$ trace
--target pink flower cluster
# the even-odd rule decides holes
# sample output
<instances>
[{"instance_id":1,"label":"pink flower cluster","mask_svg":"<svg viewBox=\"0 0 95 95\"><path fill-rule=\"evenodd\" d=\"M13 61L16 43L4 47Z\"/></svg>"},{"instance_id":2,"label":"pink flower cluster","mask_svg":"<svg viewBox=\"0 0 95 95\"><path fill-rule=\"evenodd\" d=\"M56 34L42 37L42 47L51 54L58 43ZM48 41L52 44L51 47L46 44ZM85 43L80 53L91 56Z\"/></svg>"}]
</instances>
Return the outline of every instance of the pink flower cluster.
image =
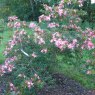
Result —
<instances>
[{"instance_id":1,"label":"pink flower cluster","mask_svg":"<svg viewBox=\"0 0 95 95\"><path fill-rule=\"evenodd\" d=\"M49 15L50 16L45 16L44 14L39 17L39 22L46 21L50 21L51 20L51 16Z\"/></svg>"},{"instance_id":2,"label":"pink flower cluster","mask_svg":"<svg viewBox=\"0 0 95 95\"><path fill-rule=\"evenodd\" d=\"M14 57L8 58L5 60L4 64L0 66L0 74L1 76L6 73L8 72L12 72L12 71L14 68L14 64L10 64L13 62L18 59L17 58L15 55Z\"/></svg>"},{"instance_id":3,"label":"pink flower cluster","mask_svg":"<svg viewBox=\"0 0 95 95\"><path fill-rule=\"evenodd\" d=\"M64 7L64 0L61 0L61 1L57 7L56 12L57 12L59 16L67 16L67 11L63 9Z\"/></svg>"},{"instance_id":4,"label":"pink flower cluster","mask_svg":"<svg viewBox=\"0 0 95 95\"><path fill-rule=\"evenodd\" d=\"M66 27L69 29L73 29L77 31L78 32L82 31L81 30L81 28L75 24L71 24Z\"/></svg>"},{"instance_id":5,"label":"pink flower cluster","mask_svg":"<svg viewBox=\"0 0 95 95\"><path fill-rule=\"evenodd\" d=\"M53 23L49 23L48 26L50 28L59 27L59 24L58 24L54 22Z\"/></svg>"},{"instance_id":6,"label":"pink flower cluster","mask_svg":"<svg viewBox=\"0 0 95 95\"><path fill-rule=\"evenodd\" d=\"M7 55L12 49L16 44L17 46L17 43L21 42L21 36L27 33L23 30L19 31L15 31L15 32L13 36L12 41L11 39L8 43L8 46L6 48L4 52L4 55Z\"/></svg>"},{"instance_id":7,"label":"pink flower cluster","mask_svg":"<svg viewBox=\"0 0 95 95\"><path fill-rule=\"evenodd\" d=\"M95 31L92 30L88 28L82 33L82 35L85 39L81 48L84 49L89 49L90 50L95 48L95 45L92 41L93 38L95 38Z\"/></svg>"},{"instance_id":8,"label":"pink flower cluster","mask_svg":"<svg viewBox=\"0 0 95 95\"><path fill-rule=\"evenodd\" d=\"M52 12L52 7L49 6L45 4L43 5L46 11Z\"/></svg>"},{"instance_id":9,"label":"pink flower cluster","mask_svg":"<svg viewBox=\"0 0 95 95\"><path fill-rule=\"evenodd\" d=\"M15 21L19 18L16 16L11 16L7 18L9 19L7 20L11 21Z\"/></svg>"},{"instance_id":10,"label":"pink flower cluster","mask_svg":"<svg viewBox=\"0 0 95 95\"><path fill-rule=\"evenodd\" d=\"M95 31L92 30L88 28L83 32L83 36L87 37L88 38L95 38Z\"/></svg>"},{"instance_id":11,"label":"pink flower cluster","mask_svg":"<svg viewBox=\"0 0 95 95\"><path fill-rule=\"evenodd\" d=\"M88 40L85 40L82 46L82 49L86 49L85 48L90 50L95 48L95 46L92 42L91 39L86 39Z\"/></svg>"},{"instance_id":12,"label":"pink flower cluster","mask_svg":"<svg viewBox=\"0 0 95 95\"><path fill-rule=\"evenodd\" d=\"M62 50L63 50L64 47L65 49L68 44L68 41L64 40L60 38L55 41L55 46Z\"/></svg>"},{"instance_id":13,"label":"pink flower cluster","mask_svg":"<svg viewBox=\"0 0 95 95\"><path fill-rule=\"evenodd\" d=\"M65 13L64 12L63 9L58 9L58 11L57 11L60 17L61 16ZM66 16L66 11L65 14Z\"/></svg>"},{"instance_id":14,"label":"pink flower cluster","mask_svg":"<svg viewBox=\"0 0 95 95\"><path fill-rule=\"evenodd\" d=\"M35 27L34 31L39 34L43 34L44 32L44 30L37 26L38 27Z\"/></svg>"},{"instance_id":15,"label":"pink flower cluster","mask_svg":"<svg viewBox=\"0 0 95 95\"><path fill-rule=\"evenodd\" d=\"M26 80L25 82L26 86L30 89L34 84L32 80L32 77L30 80Z\"/></svg>"},{"instance_id":16,"label":"pink flower cluster","mask_svg":"<svg viewBox=\"0 0 95 95\"><path fill-rule=\"evenodd\" d=\"M68 48L70 49L74 49L74 48L79 46L77 43L77 39L73 39L73 41L72 42L68 44Z\"/></svg>"},{"instance_id":17,"label":"pink flower cluster","mask_svg":"<svg viewBox=\"0 0 95 95\"><path fill-rule=\"evenodd\" d=\"M42 37L38 37L37 40L39 45L41 45L45 44L45 41Z\"/></svg>"},{"instance_id":18,"label":"pink flower cluster","mask_svg":"<svg viewBox=\"0 0 95 95\"><path fill-rule=\"evenodd\" d=\"M69 40L64 40L61 38L61 34L58 32L54 33L52 36L51 43L54 42L55 46L59 48L61 50L66 49L64 48L75 49L73 48L78 47L77 40L78 39L73 39L72 42L67 41Z\"/></svg>"},{"instance_id":19,"label":"pink flower cluster","mask_svg":"<svg viewBox=\"0 0 95 95\"><path fill-rule=\"evenodd\" d=\"M37 34L43 34L44 32L44 30L42 29L37 25L33 22L32 22L29 24L29 28L33 29Z\"/></svg>"}]
</instances>

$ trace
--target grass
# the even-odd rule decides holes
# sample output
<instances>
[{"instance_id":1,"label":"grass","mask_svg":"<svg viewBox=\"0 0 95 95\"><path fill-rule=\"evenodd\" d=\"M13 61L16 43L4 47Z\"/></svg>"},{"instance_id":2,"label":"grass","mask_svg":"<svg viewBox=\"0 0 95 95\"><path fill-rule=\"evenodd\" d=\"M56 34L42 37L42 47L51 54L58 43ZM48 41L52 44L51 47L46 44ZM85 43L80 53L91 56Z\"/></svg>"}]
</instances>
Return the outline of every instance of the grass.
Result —
<instances>
[{"instance_id":1,"label":"grass","mask_svg":"<svg viewBox=\"0 0 95 95\"><path fill-rule=\"evenodd\" d=\"M65 63L58 63L57 65L53 66L52 72L55 72L63 74L73 79L78 82L82 85L88 89L95 89L95 76L91 75L88 75L80 72L78 68L74 68L76 67L73 65L69 65Z\"/></svg>"},{"instance_id":2,"label":"grass","mask_svg":"<svg viewBox=\"0 0 95 95\"><path fill-rule=\"evenodd\" d=\"M0 39L1 40L0 47L0 64L2 64L3 63L5 58L3 54L3 52L6 47L7 42L9 41L13 33L11 30L5 27L3 32L1 34L0 32L0 37L1 37L4 39Z\"/></svg>"}]
</instances>

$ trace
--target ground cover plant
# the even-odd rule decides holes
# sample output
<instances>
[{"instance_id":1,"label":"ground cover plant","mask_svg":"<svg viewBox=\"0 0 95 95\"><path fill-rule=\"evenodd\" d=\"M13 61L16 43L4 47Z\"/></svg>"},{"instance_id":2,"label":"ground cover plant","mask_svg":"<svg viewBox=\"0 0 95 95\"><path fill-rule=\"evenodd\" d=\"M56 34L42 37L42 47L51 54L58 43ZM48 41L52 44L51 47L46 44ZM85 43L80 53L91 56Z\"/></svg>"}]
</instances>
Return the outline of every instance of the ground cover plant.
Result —
<instances>
[{"instance_id":1,"label":"ground cover plant","mask_svg":"<svg viewBox=\"0 0 95 95\"><path fill-rule=\"evenodd\" d=\"M84 85L89 88L94 88L95 86L95 59L94 61L95 53L94 51L95 47L95 31L89 28L83 29L79 26L81 26L81 21L82 21L79 17L77 9L69 9L68 7L64 8L65 4L67 6L72 3L70 1L67 3L63 1L65 0L61 0L58 5L56 5L52 6L52 7L45 4L43 5L45 10L44 14L42 14L39 18L39 23L33 22L28 23L24 21L20 21L17 16L12 16L8 18L9 21L7 25L10 29L11 30L13 30L13 36L10 41L9 41L5 50L4 49L4 54L6 58L4 64L0 65L0 74L2 77L6 75L8 75L8 80L6 81L7 85L6 84L7 89L5 92L6 95L11 95L9 94L14 93L20 95L29 95L34 94L32 95L37 95L37 92L45 85L50 85L54 82L52 78L51 74L56 72L63 73L64 73L69 76L74 78L80 82ZM82 2L76 2L81 6L82 6ZM71 70L74 73L70 73ZM83 78L85 78L85 82L84 80Z\"/></svg>"}]
</instances>

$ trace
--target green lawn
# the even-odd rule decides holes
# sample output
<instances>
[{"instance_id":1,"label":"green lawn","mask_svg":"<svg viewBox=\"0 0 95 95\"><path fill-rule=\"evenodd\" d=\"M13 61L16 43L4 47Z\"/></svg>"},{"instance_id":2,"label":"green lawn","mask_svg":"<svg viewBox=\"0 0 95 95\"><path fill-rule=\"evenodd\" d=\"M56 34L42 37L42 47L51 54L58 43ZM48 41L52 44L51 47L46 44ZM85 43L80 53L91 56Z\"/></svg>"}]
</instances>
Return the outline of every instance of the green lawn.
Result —
<instances>
[{"instance_id":1,"label":"green lawn","mask_svg":"<svg viewBox=\"0 0 95 95\"><path fill-rule=\"evenodd\" d=\"M65 75L75 80L88 89L95 89L95 75L87 75L82 73L77 69L79 68L75 68L74 65L69 65L65 63L66 64L62 63L60 63L54 66L53 67L53 72L60 73Z\"/></svg>"},{"instance_id":2,"label":"green lawn","mask_svg":"<svg viewBox=\"0 0 95 95\"><path fill-rule=\"evenodd\" d=\"M0 37L4 38L2 39L0 39L1 40L0 47L0 64L4 61L4 57L3 52L6 47L7 42L9 41L13 33L11 30L5 27L3 33L0 33Z\"/></svg>"}]
</instances>

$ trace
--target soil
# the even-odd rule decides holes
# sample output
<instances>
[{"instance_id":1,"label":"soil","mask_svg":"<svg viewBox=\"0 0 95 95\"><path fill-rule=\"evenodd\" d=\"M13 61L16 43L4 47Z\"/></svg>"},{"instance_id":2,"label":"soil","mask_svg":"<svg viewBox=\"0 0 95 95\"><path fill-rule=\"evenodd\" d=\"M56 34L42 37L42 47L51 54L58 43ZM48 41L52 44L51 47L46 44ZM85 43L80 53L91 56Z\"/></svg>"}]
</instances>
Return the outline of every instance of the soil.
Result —
<instances>
[{"instance_id":1,"label":"soil","mask_svg":"<svg viewBox=\"0 0 95 95\"><path fill-rule=\"evenodd\" d=\"M53 77L56 81L56 85L52 86L53 87L46 86L37 94L39 95L95 95L95 91L91 91L86 89L77 82L61 74L54 74Z\"/></svg>"}]
</instances>

